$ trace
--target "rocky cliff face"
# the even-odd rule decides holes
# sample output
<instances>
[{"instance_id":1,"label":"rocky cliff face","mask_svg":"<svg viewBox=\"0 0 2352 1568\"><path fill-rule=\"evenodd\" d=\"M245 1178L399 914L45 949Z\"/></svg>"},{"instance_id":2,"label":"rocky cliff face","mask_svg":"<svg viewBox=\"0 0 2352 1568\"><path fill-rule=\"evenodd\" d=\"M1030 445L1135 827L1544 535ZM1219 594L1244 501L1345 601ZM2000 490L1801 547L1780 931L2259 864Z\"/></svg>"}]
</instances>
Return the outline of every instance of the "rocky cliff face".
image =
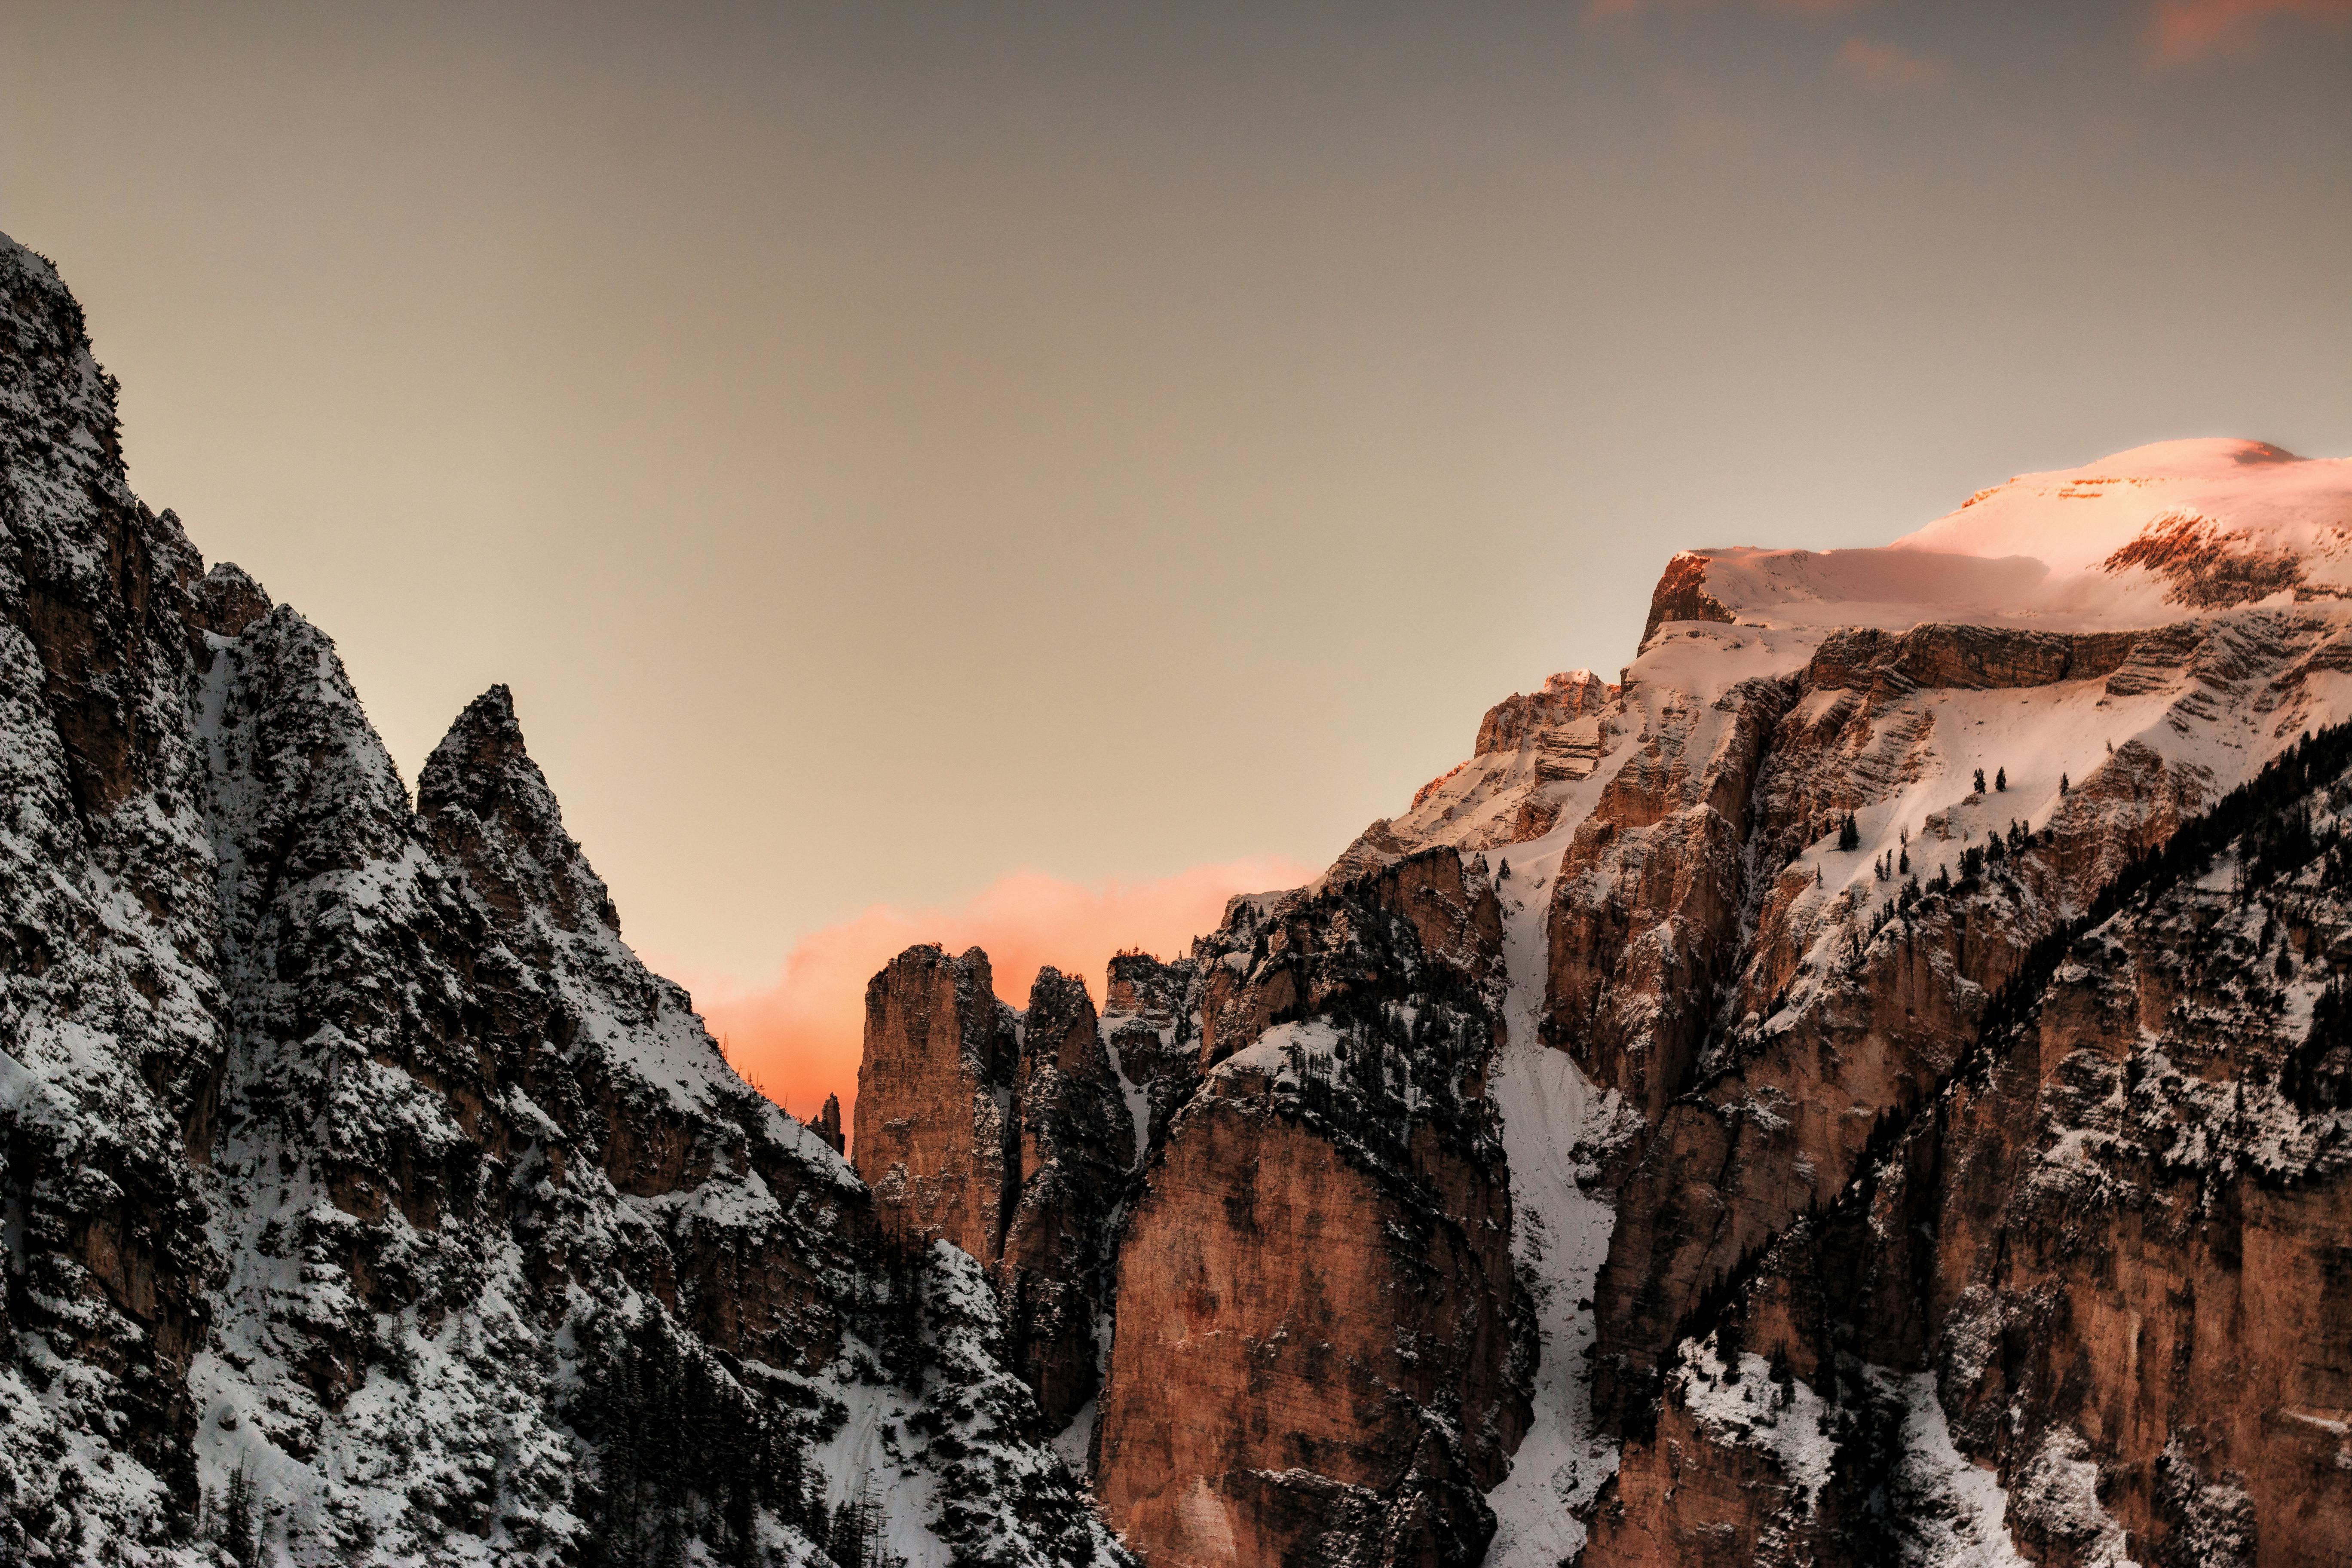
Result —
<instances>
[{"instance_id":1,"label":"rocky cliff face","mask_svg":"<svg viewBox=\"0 0 2352 1568\"><path fill-rule=\"evenodd\" d=\"M2336 729L2200 818L2026 960L1964 1056L1905 1121L1886 1124L1858 1176L1816 1214L1790 1227L1735 1281L1699 1342L1679 1349L1650 1434L1633 1443L1597 1520L1593 1563L2015 1561L2063 1563L2307 1563L2336 1560L2351 1522L2340 1417L2351 1370L2340 1268L2347 1218L2340 978L2348 869L2336 812L2351 795L2352 731ZM1964 905L2000 894L1997 871L1931 901Z\"/></svg>"},{"instance_id":2,"label":"rocky cliff face","mask_svg":"<svg viewBox=\"0 0 2352 1568\"><path fill-rule=\"evenodd\" d=\"M1136 1130L1085 984L1048 967L1036 977L1025 1013L995 999L987 955L976 949L952 959L935 947L915 947L897 958L870 985L853 1153L889 1228L924 1243L940 1239L968 1253L994 1280L1008 1319L1011 1361L1056 1431L1086 1406L1098 1383L1098 1321L1104 1313L1110 1217L1134 1163Z\"/></svg>"},{"instance_id":3,"label":"rocky cliff face","mask_svg":"<svg viewBox=\"0 0 2352 1568\"><path fill-rule=\"evenodd\" d=\"M1891 1137L1937 1103L1980 1043L1992 998L2026 983L2033 952L2301 735L2347 717L2343 542L2329 531L2352 507L2344 464L2309 464L2251 444L2192 443L2126 455L2095 474L2030 477L1991 492L1897 549L1821 556L1751 551L1685 552L1662 581L1642 655L1615 687L1556 679L1551 687L1606 693L1597 712L1554 715L1521 698L1490 714L1474 760L1424 789L1407 816L1376 825L1341 861L1355 869L1440 843L1502 857L1544 901L1541 1033L1576 1061L1578 1115L1536 1143L1580 1163L1577 1191L1553 1193L1551 1216L1608 1211L1606 1245L1533 1262L1539 1290L1590 1292L1572 1316L1546 1318L1541 1389L1559 1350L1593 1345L1541 1459L1571 1524L1513 1479L1496 1556L1539 1562L1601 1521L1594 1562L1977 1561L1975 1551L2072 1562L2182 1553L2161 1514L2119 1503L2113 1528L2036 1522L2074 1491L2175 1493L2211 1514L2222 1470L2182 1468L2210 1415L2194 1396L2142 1412L2136 1455L2078 1423L2012 1467L1946 1384L1921 1394L1937 1326L1902 1294L1940 1262L1900 1238L1969 1232L2013 1258L2005 1198L1980 1185L1965 1203L1871 1222L1892 1250L1868 1264L1820 1217L1861 1184L1878 1192ZM2071 1257L2102 1226L2173 1291L2229 1291L2179 1226L2150 1254L2145 1221L2075 1212L2053 1234ZM2303 1562L2335 1508L2332 1477L2305 1496L2269 1493L2277 1521L2251 1561ZM2283 1227L2260 1277L2324 1273L2333 1224L2319 1209ZM2171 542L2192 513L2223 552L2272 563L2260 571L2190 571ZM1827 1351L1785 1325L1807 1313L1881 1347L1811 1382ZM2302 1396L2274 1376L2228 1422L2279 1422ZM2063 1342L2048 1285L2014 1331L2036 1346ZM1886 1536L1890 1498L1948 1523L1941 1535ZM2186 1389L2216 1350L2180 1340L2171 1377ZM1813 1282L1793 1307L1753 1281L1778 1268ZM1874 1443L1904 1468L1846 1482ZM2126 1342L2087 1340L2063 1384ZM2209 1013L2177 1026L2225 1033L2235 1026ZM1624 1473L1595 1496L1622 1442ZM1743 1355L1771 1373L1759 1396ZM1885 1287L1854 1300L1865 1266Z\"/></svg>"},{"instance_id":4,"label":"rocky cliff face","mask_svg":"<svg viewBox=\"0 0 2352 1568\"><path fill-rule=\"evenodd\" d=\"M72 301L46 262L0 243L0 1163L6 1258L0 1341L0 1557L25 1562L667 1561L712 1552L739 1562L877 1544L915 1561L1111 1562L1119 1555L1055 1454L1028 1391L995 1360L1004 1320L957 1251L905 1244L836 1152L736 1079L676 986L647 973L619 937L619 917L526 752L508 693L495 688L462 714L408 797L326 637L231 566L206 571L174 519L142 508L124 485L111 400Z\"/></svg>"},{"instance_id":5,"label":"rocky cliff face","mask_svg":"<svg viewBox=\"0 0 2352 1568\"><path fill-rule=\"evenodd\" d=\"M1512 1352L1524 1326L1509 1264L1510 1198L1485 1076L1500 1031L1500 920L1493 888L1445 849L1363 877L1273 900L1238 900L1223 930L1200 946L1202 1080L1149 1166L1119 1243L1115 1324L1098 1437L1097 1484L1112 1521L1150 1562L1476 1562L1493 1527L1481 1496L1525 1425L1524 1368Z\"/></svg>"},{"instance_id":6,"label":"rocky cliff face","mask_svg":"<svg viewBox=\"0 0 2352 1568\"><path fill-rule=\"evenodd\" d=\"M936 947L916 947L902 954L870 984L852 1152L858 1173L873 1189L887 1226L921 1243L943 1239L990 1268L998 1261L1018 1187L1018 1020L1013 1010L995 998L987 955L975 948L953 959Z\"/></svg>"}]
</instances>

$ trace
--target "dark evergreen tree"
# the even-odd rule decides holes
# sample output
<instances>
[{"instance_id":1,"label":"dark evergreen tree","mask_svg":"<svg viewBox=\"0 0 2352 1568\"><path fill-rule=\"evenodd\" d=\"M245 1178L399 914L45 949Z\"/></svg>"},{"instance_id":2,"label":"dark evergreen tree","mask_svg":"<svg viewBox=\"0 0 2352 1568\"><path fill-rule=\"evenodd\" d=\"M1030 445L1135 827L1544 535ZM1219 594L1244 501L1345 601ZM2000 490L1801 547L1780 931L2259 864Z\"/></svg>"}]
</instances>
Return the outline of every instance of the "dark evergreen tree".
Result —
<instances>
[{"instance_id":1,"label":"dark evergreen tree","mask_svg":"<svg viewBox=\"0 0 2352 1568\"><path fill-rule=\"evenodd\" d=\"M255 1568L260 1560L260 1517L256 1488L249 1471L243 1466L231 1477L221 1510L220 1542L233 1562L240 1568Z\"/></svg>"}]
</instances>

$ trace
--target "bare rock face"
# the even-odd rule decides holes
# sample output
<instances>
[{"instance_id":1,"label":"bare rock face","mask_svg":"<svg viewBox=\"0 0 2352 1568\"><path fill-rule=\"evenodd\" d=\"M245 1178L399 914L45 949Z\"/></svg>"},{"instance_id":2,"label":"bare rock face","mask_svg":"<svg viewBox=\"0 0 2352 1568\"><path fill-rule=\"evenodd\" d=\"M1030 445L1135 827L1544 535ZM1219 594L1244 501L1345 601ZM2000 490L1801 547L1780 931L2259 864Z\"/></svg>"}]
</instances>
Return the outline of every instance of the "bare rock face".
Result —
<instances>
[{"instance_id":1,"label":"bare rock face","mask_svg":"<svg viewBox=\"0 0 2352 1568\"><path fill-rule=\"evenodd\" d=\"M2108 635L2074 638L1925 626L1900 637L1837 634L1809 666L1753 776L1745 943L1736 977L1717 992L1719 1023L1692 1065L1697 1082L1672 1104L1660 1106L1621 1192L1619 1226L1598 1286L1597 1401L1626 1420L1653 1403L1666 1354L1705 1290L1847 1180L1881 1119L1906 1114L1973 1039L1981 1008L2032 947L2210 798L2210 776L2132 741L2113 751L2026 834L1990 791L1923 817L1906 849L1916 878L2001 870L1978 897L1888 923L1908 893L1905 877L1864 880L1832 898L1809 869L1848 813L1870 822L1875 841L1929 752L1956 693L2039 688L2103 693L2159 639ZM2221 672L2252 701L2278 705L2333 630L2325 620L2287 616L2173 640L2173 679L2194 672L2171 717L2186 726L2210 702ZM1580 1058L1605 1083L1621 1059L1613 1038L1555 1010L1552 1027L1575 1032ZM1555 906L1554 963L1591 941L1576 908Z\"/></svg>"},{"instance_id":2,"label":"bare rock face","mask_svg":"<svg viewBox=\"0 0 2352 1568\"><path fill-rule=\"evenodd\" d=\"M814 1121L810 1123L811 1130L838 1154L846 1155L846 1141L842 1123L842 1118L838 1095L829 1094Z\"/></svg>"},{"instance_id":3,"label":"bare rock face","mask_svg":"<svg viewBox=\"0 0 2352 1568\"><path fill-rule=\"evenodd\" d=\"M1852 1182L1738 1273L1669 1365L1649 1429L1638 1433L1596 1517L1587 1563L1985 1561L2011 1550L2044 1563L2299 1564L2336 1561L2352 1523L2352 1475L2337 1411L2352 1393L2352 1331L2338 1275L2352 1222L2352 1169L2340 1125L2352 1040L2338 969L2352 954L2352 864L2337 815L2352 797L2352 730L2328 731L2126 872L2110 895L2034 951L1983 1020L1983 1035L1902 1121L1886 1122ZM2000 877L1936 900L1963 905L1999 896Z\"/></svg>"},{"instance_id":4,"label":"bare rock face","mask_svg":"<svg viewBox=\"0 0 2352 1568\"><path fill-rule=\"evenodd\" d=\"M1517 749L1537 736L1581 718L1599 718L1620 693L1590 671L1581 669L1551 676L1538 691L1526 695L1515 695L1494 706L1482 720L1474 747L1474 756Z\"/></svg>"},{"instance_id":5,"label":"bare rock face","mask_svg":"<svg viewBox=\"0 0 2352 1568\"><path fill-rule=\"evenodd\" d=\"M1123 1194L1133 1156L1136 1130L1105 1050L1098 1017L1083 984L1048 966L1039 972L1024 1015L1019 1091L1019 1194L1003 1244L1000 1286L1013 1336L1012 1360L1051 1426L1061 1427L1094 1395L1098 1381L1097 1315L1104 1312L1112 1212Z\"/></svg>"},{"instance_id":6,"label":"bare rock face","mask_svg":"<svg viewBox=\"0 0 2352 1568\"><path fill-rule=\"evenodd\" d=\"M1497 1037L1499 918L1491 887L1444 849L1320 890L1237 903L1194 958L1210 977L1202 1002L1204 1079L1154 1158L1120 1242L1110 1373L1102 1398L1096 1485L1111 1520L1139 1556L1153 1563L1476 1563L1493 1526L1478 1493L1494 1483L1525 1419L1525 1390L1513 1385L1509 1194L1484 1077Z\"/></svg>"},{"instance_id":7,"label":"bare rock face","mask_svg":"<svg viewBox=\"0 0 2352 1568\"><path fill-rule=\"evenodd\" d=\"M987 954L975 948L954 959L937 947L917 946L894 960L869 985L851 1155L859 1175L874 1189L879 1209L893 1230L921 1241L946 1240L992 1270L999 1258L1019 1184L1017 1096L1020 1052L1013 1014L994 996Z\"/></svg>"},{"instance_id":8,"label":"bare rock face","mask_svg":"<svg viewBox=\"0 0 2352 1568\"><path fill-rule=\"evenodd\" d=\"M1737 617L1706 587L1709 558L1704 553L1685 551L1672 557L1655 589L1642 638L1644 647L1668 623L1699 621L1734 623Z\"/></svg>"},{"instance_id":9,"label":"bare rock face","mask_svg":"<svg viewBox=\"0 0 2352 1568\"><path fill-rule=\"evenodd\" d=\"M1653 1118L1683 1089L1737 955L1757 776L1790 692L1778 681L1744 681L1709 704L1672 696L1663 702L1631 758L1615 773L1576 832L1553 886L1549 929L1549 1026L1557 1038L1572 1041L1580 1063L1601 1085L1619 1089Z\"/></svg>"},{"instance_id":10,"label":"bare rock face","mask_svg":"<svg viewBox=\"0 0 2352 1568\"><path fill-rule=\"evenodd\" d=\"M987 955L976 949L952 960L937 948L914 947L892 962L869 986L867 1030L856 1110L856 1161L891 1230L923 1245L942 1240L971 1256L996 1286L1008 1323L1013 1365L1034 1394L1049 1430L1058 1430L1093 1394L1098 1380L1097 1316L1102 1312L1111 1218L1133 1162L1137 1131L1084 984L1048 967L1039 973L1026 1014L1016 1014L994 996Z\"/></svg>"}]
</instances>

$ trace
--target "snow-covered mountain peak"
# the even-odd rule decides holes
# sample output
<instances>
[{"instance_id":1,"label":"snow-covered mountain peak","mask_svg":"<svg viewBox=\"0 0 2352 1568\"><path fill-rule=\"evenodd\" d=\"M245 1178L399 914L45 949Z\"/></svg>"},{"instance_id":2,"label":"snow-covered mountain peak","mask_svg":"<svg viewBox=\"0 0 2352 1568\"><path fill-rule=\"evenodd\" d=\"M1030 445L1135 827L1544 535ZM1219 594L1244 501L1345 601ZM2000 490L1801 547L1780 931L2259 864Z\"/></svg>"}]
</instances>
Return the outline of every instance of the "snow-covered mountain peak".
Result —
<instances>
[{"instance_id":1,"label":"snow-covered mountain peak","mask_svg":"<svg viewBox=\"0 0 2352 1568\"><path fill-rule=\"evenodd\" d=\"M1672 620L1717 620L1765 627L1867 626L1897 631L1935 622L2084 631L2145 628L2207 612L2272 601L2284 605L2352 593L2352 460L2304 458L2260 441L2205 438L2147 445L2075 468L2016 477L1884 548L1822 552L1741 548L1696 550L1675 557L1659 588L1644 645Z\"/></svg>"}]
</instances>

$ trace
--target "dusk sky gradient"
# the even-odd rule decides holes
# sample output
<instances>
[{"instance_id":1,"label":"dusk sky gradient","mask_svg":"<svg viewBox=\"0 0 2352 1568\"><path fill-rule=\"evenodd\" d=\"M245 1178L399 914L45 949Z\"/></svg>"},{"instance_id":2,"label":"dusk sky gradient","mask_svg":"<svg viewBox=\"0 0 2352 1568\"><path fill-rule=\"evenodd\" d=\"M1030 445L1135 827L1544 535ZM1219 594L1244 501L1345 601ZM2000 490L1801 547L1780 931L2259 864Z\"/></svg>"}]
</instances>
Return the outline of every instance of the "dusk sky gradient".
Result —
<instances>
[{"instance_id":1,"label":"dusk sky gradient","mask_svg":"<svg viewBox=\"0 0 2352 1568\"><path fill-rule=\"evenodd\" d=\"M845 994L905 940L982 941L1015 1000L1037 961L1099 971L1114 946L1177 946L1242 882L1301 879L1467 752L1482 710L1557 669L1629 660L1660 565L1683 545L1883 543L2007 477L2173 437L2240 434L2319 457L2352 454L2352 0L2127 0L2065 5L1617 0L1540 5L56 5L0 3L0 228L57 260L119 378L133 486L328 631L408 776L469 698L508 681L532 747L641 951L693 986L749 1068L803 1112L855 1067Z\"/></svg>"}]
</instances>

